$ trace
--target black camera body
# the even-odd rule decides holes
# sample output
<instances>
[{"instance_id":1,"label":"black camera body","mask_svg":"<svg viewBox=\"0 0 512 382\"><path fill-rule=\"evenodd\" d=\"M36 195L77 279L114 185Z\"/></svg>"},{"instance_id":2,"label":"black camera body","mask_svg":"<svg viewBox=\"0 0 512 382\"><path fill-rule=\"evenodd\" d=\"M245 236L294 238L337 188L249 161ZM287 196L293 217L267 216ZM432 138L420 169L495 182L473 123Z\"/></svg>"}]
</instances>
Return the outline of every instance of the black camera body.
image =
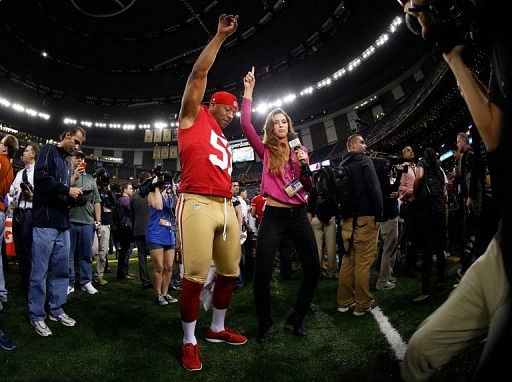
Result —
<instances>
[{"instance_id":1,"label":"black camera body","mask_svg":"<svg viewBox=\"0 0 512 382\"><path fill-rule=\"evenodd\" d=\"M371 152L370 157L374 165L375 169L377 173L389 174L392 171L396 173L406 172L406 170L402 167L402 163L406 160L397 156L385 153L379 152Z\"/></svg>"},{"instance_id":2,"label":"black camera body","mask_svg":"<svg viewBox=\"0 0 512 382\"><path fill-rule=\"evenodd\" d=\"M173 182L173 174L169 171L162 171L162 167L163 166L159 165L152 170L153 177L145 180L145 181L135 188L139 189L139 195L144 198L151 192L154 192L155 188L158 187L162 190L163 189L171 189ZM154 178L158 178L156 182L154 182Z\"/></svg>"},{"instance_id":3,"label":"black camera body","mask_svg":"<svg viewBox=\"0 0 512 382\"><path fill-rule=\"evenodd\" d=\"M430 0L428 6L424 7L418 7L410 10L417 12L429 12L430 23L426 39L433 42L443 53L448 53L458 44L470 45L477 41L480 35L474 5L468 0ZM421 36L421 27L418 20L414 16L406 15L406 23L409 29L414 33Z\"/></svg>"}]
</instances>

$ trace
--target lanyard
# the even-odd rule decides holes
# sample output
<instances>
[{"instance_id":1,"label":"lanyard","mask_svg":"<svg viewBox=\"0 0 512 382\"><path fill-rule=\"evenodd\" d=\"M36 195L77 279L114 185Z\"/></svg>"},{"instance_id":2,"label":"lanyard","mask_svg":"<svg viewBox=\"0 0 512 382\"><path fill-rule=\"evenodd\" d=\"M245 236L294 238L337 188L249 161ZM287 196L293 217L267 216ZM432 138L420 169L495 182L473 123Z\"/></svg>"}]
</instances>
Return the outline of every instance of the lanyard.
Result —
<instances>
[{"instance_id":1,"label":"lanyard","mask_svg":"<svg viewBox=\"0 0 512 382\"><path fill-rule=\"evenodd\" d=\"M291 149L290 151L289 164L290 170L292 177L291 181L292 180L296 179L295 174L293 163L291 157Z\"/></svg>"}]
</instances>

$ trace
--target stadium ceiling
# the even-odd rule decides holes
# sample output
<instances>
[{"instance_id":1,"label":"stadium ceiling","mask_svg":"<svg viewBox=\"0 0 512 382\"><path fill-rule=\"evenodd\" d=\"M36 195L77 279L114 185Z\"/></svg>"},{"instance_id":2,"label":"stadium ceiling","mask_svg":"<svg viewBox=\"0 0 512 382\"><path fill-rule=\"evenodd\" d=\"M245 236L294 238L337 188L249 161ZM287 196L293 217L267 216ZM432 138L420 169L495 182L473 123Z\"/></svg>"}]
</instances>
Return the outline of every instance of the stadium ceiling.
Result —
<instances>
[{"instance_id":1,"label":"stadium ceiling","mask_svg":"<svg viewBox=\"0 0 512 382\"><path fill-rule=\"evenodd\" d=\"M63 117L105 121L120 120L138 123L161 119L170 121L178 111L182 92L192 65L204 46L215 33L219 14L232 13L239 15L239 30L225 43L209 76L207 94L222 88L241 96L243 87L241 79L253 64L256 68L257 78L256 98L276 98L290 91L297 91L331 74L360 54L383 33L395 17L403 14L396 0L331 0L327 1L291 0L4 0L0 2L0 95L24 102L36 109L52 115L52 135L61 130ZM364 97L398 76L425 53L426 47L402 25L395 38L356 71L332 87L304 100L304 104L291 106L297 120L336 104L350 103ZM0 109L1 120L10 121ZM229 134L237 135L234 126ZM14 120L21 127L23 120ZM27 121L27 130L34 130Z\"/></svg>"}]
</instances>

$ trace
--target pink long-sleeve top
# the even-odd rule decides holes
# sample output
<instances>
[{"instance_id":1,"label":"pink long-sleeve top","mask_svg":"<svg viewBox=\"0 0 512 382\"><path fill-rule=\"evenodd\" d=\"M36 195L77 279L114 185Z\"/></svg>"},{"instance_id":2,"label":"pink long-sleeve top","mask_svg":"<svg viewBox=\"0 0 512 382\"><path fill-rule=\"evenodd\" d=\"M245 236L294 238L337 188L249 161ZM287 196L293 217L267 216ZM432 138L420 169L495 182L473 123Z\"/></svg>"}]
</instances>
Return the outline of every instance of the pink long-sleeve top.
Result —
<instances>
[{"instance_id":1,"label":"pink long-sleeve top","mask_svg":"<svg viewBox=\"0 0 512 382\"><path fill-rule=\"evenodd\" d=\"M244 134L257 154L263 162L263 168L261 186L261 190L264 196L269 196L285 204L296 206L307 204L307 192L311 191L312 183L312 178L301 174L298 161L293 150L291 150L290 159L285 165L284 173L272 174L269 169L270 153L269 149L261 140L251 122L252 106L252 101L248 99L244 98L242 103L241 112L241 124ZM290 198L284 190L284 186L293 180L298 178L304 187ZM306 147L302 147L303 151L307 151Z\"/></svg>"}]
</instances>

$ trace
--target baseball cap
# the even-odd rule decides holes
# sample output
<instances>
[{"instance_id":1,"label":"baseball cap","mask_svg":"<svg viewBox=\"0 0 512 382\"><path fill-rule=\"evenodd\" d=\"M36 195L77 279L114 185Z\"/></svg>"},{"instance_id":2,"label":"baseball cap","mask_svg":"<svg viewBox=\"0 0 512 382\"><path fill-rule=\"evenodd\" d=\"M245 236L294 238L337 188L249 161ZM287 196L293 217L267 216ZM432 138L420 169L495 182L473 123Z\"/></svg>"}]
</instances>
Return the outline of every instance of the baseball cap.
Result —
<instances>
[{"instance_id":1,"label":"baseball cap","mask_svg":"<svg viewBox=\"0 0 512 382\"><path fill-rule=\"evenodd\" d=\"M222 91L218 91L220 92L216 92L211 96L210 103L217 104L223 104L231 106L234 108L238 111L238 102L236 96L228 92Z\"/></svg>"},{"instance_id":2,"label":"baseball cap","mask_svg":"<svg viewBox=\"0 0 512 382\"><path fill-rule=\"evenodd\" d=\"M82 151L78 150L74 152L73 152L72 156L78 157L85 158L86 156Z\"/></svg>"}]
</instances>

